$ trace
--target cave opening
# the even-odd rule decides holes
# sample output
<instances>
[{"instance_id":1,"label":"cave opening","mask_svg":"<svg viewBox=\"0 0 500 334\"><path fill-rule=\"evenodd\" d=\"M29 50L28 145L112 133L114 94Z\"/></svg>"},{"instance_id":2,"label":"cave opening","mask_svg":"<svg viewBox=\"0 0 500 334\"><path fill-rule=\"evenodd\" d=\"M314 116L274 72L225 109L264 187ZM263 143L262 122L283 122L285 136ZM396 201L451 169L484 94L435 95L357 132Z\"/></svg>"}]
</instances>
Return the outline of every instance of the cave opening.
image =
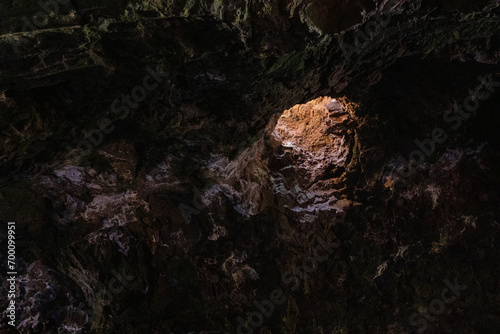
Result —
<instances>
[{"instance_id":1,"label":"cave opening","mask_svg":"<svg viewBox=\"0 0 500 334\"><path fill-rule=\"evenodd\" d=\"M273 128L269 129L270 138L268 142L270 149L260 150L261 157L253 161L263 161L265 166L258 167L266 170L266 182L258 181L259 187L269 187L277 204L290 212L290 218L301 223L308 223L324 219L331 220L333 212L333 217L343 214L346 204L341 200L346 187L344 175L351 160L354 140L354 132L353 105L345 98L333 98L329 96L322 96L305 103L296 105L286 110L280 115ZM261 207L262 198L258 197L255 201L260 203L254 207ZM252 203L251 198L246 203Z\"/></svg>"},{"instance_id":2,"label":"cave opening","mask_svg":"<svg viewBox=\"0 0 500 334\"><path fill-rule=\"evenodd\" d=\"M276 156L278 160L285 161L293 164L295 168L285 168L302 176L301 185L307 186L321 179L339 175L348 164L351 138L349 128L352 119L345 104L345 99L339 99L328 96L322 96L303 104L298 104L284 111L273 130L271 135L278 148ZM284 171L283 167L279 170Z\"/></svg>"},{"instance_id":3,"label":"cave opening","mask_svg":"<svg viewBox=\"0 0 500 334\"><path fill-rule=\"evenodd\" d=\"M334 98L330 96L322 96L305 103L296 105L286 110L266 128L266 135L242 152L232 162L216 155L207 168L222 180L220 190L234 201L234 209L241 215L248 218L261 212L268 207L284 208L291 220L302 223L313 222L323 218L329 220L341 213L348 203L342 201L346 187L346 172L351 161L355 137L355 126L354 105L344 97ZM218 191L212 189L209 198Z\"/></svg>"}]
</instances>

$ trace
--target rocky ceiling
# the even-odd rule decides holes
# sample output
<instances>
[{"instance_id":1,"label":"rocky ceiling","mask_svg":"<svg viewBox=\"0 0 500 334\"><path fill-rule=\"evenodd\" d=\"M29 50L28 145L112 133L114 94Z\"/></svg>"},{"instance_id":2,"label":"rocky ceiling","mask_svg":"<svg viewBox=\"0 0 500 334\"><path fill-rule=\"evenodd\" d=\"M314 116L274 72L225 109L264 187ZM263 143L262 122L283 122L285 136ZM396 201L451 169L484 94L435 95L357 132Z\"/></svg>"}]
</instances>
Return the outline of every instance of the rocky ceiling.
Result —
<instances>
[{"instance_id":1,"label":"rocky ceiling","mask_svg":"<svg viewBox=\"0 0 500 334\"><path fill-rule=\"evenodd\" d=\"M498 1L404 0L276 0L39 0L6 0L0 3L0 154L1 333L264 333L496 333L500 332L499 199L500 5Z\"/></svg>"}]
</instances>

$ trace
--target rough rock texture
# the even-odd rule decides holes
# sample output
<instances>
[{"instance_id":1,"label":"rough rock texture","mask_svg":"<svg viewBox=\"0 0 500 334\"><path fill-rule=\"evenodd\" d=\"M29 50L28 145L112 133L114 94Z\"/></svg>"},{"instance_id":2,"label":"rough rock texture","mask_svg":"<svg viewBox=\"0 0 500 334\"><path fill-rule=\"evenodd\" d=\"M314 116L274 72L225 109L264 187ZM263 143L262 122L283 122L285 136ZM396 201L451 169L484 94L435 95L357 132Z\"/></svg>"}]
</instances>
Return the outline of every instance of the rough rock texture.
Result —
<instances>
[{"instance_id":1,"label":"rough rock texture","mask_svg":"<svg viewBox=\"0 0 500 334\"><path fill-rule=\"evenodd\" d=\"M317 333L496 333L500 330L499 231L500 162L497 107L500 100L500 4L496 1L388 1L252 0L44 1L13 0L0 3L0 244L5 248L6 221L16 221L18 278L17 328L8 327L3 297L1 333L251 333ZM281 302L262 311L262 301L271 299L276 289L282 292ZM0 295L5 297L8 283L2 275ZM7 265L4 248L0 254L3 276ZM261 322L254 312L264 313Z\"/></svg>"}]
</instances>

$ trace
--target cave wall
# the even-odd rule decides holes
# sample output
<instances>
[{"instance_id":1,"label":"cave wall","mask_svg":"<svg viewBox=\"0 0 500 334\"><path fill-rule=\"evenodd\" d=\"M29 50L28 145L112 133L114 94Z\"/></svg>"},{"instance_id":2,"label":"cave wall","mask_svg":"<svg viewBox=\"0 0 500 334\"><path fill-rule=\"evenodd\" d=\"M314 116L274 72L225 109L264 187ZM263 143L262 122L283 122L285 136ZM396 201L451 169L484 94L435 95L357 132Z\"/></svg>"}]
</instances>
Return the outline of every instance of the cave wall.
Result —
<instances>
[{"instance_id":1,"label":"cave wall","mask_svg":"<svg viewBox=\"0 0 500 334\"><path fill-rule=\"evenodd\" d=\"M0 222L16 221L18 240L18 327L8 328L5 312L1 314L5 333L245 333L241 323L276 291L282 292L270 315L254 328L254 333L497 333L500 323L498 316L498 167L499 38L499 6L497 1L251 1L47 1L39 3L17 0L0 4ZM346 162L309 174L311 155L287 149L272 134L284 110L323 96L340 100L348 113L338 126L313 131L308 140L317 139L316 133L345 137ZM442 129L447 139L435 145L414 168L404 164L421 149L416 143L432 138L434 129ZM455 300L432 314L429 302L441 298L445 280L459 286ZM482 98L468 117L457 112L457 107L478 93ZM303 261L317 257L316 265ZM478 79L491 78L489 86ZM7 286L2 276L2 296ZM321 129L322 117L314 123Z\"/></svg>"}]
</instances>

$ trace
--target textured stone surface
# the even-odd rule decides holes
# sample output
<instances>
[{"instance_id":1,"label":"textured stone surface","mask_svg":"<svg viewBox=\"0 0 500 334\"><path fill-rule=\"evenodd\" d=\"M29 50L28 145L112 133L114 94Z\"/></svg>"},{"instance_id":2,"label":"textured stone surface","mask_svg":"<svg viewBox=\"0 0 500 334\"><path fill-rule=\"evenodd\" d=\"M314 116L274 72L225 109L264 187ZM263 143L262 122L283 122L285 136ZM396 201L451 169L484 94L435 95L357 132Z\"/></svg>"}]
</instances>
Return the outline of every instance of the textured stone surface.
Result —
<instances>
[{"instance_id":1,"label":"textured stone surface","mask_svg":"<svg viewBox=\"0 0 500 334\"><path fill-rule=\"evenodd\" d=\"M496 333L500 329L498 261L500 163L498 129L500 30L498 1L346 1L195 0L105 1L75 0L49 7L53 14L39 24L32 17L44 9L36 2L16 0L0 4L0 222L17 221L19 310L16 329L8 328L2 312L2 333L238 333L239 320L258 310L254 303L268 299L279 288L285 298L253 333L379 333L424 332L433 333ZM447 139L436 145L407 177L397 162L400 156L409 161L419 142L432 138L434 129L441 128ZM442 297L443 279L468 286L436 316L429 303ZM445 113L466 101L469 95L484 97L470 116ZM484 75L491 75L492 85L475 91ZM319 239L340 245L327 254ZM314 266L306 260L319 250L323 259ZM4 296L8 285L2 275L0 295ZM369 43L362 43L367 30L374 33ZM137 97L126 103L122 94ZM381 26L380 31L371 30L375 21Z\"/></svg>"}]
</instances>

